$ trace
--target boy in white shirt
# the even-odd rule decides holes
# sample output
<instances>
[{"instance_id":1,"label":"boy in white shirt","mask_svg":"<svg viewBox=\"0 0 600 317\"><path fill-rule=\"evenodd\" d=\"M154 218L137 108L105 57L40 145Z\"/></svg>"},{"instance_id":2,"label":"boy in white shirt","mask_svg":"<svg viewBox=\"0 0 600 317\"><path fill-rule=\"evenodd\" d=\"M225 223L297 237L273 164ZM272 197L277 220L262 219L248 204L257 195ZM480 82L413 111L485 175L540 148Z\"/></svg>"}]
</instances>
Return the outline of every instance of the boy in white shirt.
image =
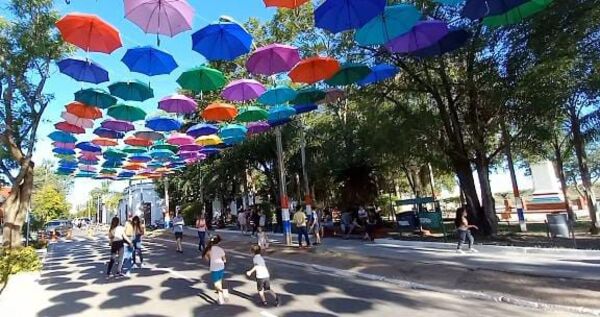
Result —
<instances>
[{"instance_id":1,"label":"boy in white shirt","mask_svg":"<svg viewBox=\"0 0 600 317\"><path fill-rule=\"evenodd\" d=\"M263 306L266 306L268 304L265 298L265 290L271 293L275 299L274 305L277 306L279 305L279 300L278 296L275 292L271 290L270 285L270 275L263 258L261 255L261 247L258 245L254 245L251 247L251 251L254 255L253 260L253 268L245 273L249 277L254 273L256 273L256 277L257 289Z\"/></svg>"}]
</instances>

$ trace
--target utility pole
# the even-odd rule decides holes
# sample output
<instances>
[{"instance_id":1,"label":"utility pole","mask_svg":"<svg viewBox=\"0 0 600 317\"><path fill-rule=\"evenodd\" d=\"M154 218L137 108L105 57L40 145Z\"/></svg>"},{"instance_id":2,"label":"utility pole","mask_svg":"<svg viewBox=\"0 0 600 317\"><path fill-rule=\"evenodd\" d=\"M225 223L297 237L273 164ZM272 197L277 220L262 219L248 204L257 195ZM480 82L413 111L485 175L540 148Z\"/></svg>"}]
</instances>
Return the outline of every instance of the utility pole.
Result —
<instances>
[{"instance_id":1,"label":"utility pole","mask_svg":"<svg viewBox=\"0 0 600 317\"><path fill-rule=\"evenodd\" d=\"M303 124L300 132L301 140L301 160L302 170L304 185L304 190L305 194L304 199L306 206L306 215L310 216L312 209L312 198L310 192L308 176L306 165L306 142L305 137L304 124Z\"/></svg>"},{"instance_id":2,"label":"utility pole","mask_svg":"<svg viewBox=\"0 0 600 317\"><path fill-rule=\"evenodd\" d=\"M286 245L292 245L289 205L287 194L286 185L285 169L284 165L283 154L282 138L281 131L281 126L277 126L275 130L277 153L278 164L279 170L279 178L280 200L284 234Z\"/></svg>"}]
</instances>

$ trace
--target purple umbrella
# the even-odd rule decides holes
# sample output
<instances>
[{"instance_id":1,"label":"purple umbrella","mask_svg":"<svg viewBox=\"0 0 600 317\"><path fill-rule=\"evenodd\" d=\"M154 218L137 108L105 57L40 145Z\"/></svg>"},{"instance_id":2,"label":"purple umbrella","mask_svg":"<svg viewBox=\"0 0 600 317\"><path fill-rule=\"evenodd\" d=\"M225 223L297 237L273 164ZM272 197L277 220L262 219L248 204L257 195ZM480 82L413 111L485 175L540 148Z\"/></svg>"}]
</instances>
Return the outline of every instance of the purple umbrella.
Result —
<instances>
[{"instance_id":1,"label":"purple umbrella","mask_svg":"<svg viewBox=\"0 0 600 317\"><path fill-rule=\"evenodd\" d=\"M431 46L448 34L449 31L446 23L441 21L433 20L428 21L422 21L418 23L407 33L393 39L385 45L387 49L394 53L409 53Z\"/></svg>"},{"instance_id":2,"label":"purple umbrella","mask_svg":"<svg viewBox=\"0 0 600 317\"><path fill-rule=\"evenodd\" d=\"M257 49L249 58L246 63L246 67L249 72L256 75L265 75L269 76L277 73L286 72L292 69L300 60L298 49L292 46L280 44L272 44Z\"/></svg>"},{"instance_id":3,"label":"purple umbrella","mask_svg":"<svg viewBox=\"0 0 600 317\"><path fill-rule=\"evenodd\" d=\"M185 145L181 145L179 148L179 152L188 152L199 151L202 147L202 146L195 144L187 144Z\"/></svg>"},{"instance_id":4,"label":"purple umbrella","mask_svg":"<svg viewBox=\"0 0 600 317\"><path fill-rule=\"evenodd\" d=\"M176 94L171 95L163 98L159 101L159 109L172 113L181 114L186 114L193 113L197 111L197 104L195 100L184 95Z\"/></svg>"},{"instance_id":5,"label":"purple umbrella","mask_svg":"<svg viewBox=\"0 0 600 317\"><path fill-rule=\"evenodd\" d=\"M184 159L193 159L198 157L199 153L196 151L191 151L193 152L187 151L183 151L185 152L179 152L178 154L179 158Z\"/></svg>"},{"instance_id":6,"label":"purple umbrella","mask_svg":"<svg viewBox=\"0 0 600 317\"><path fill-rule=\"evenodd\" d=\"M193 7L185 0L124 0L125 12L125 17L140 27L145 33L160 34L172 37L181 32L191 29L194 12Z\"/></svg>"},{"instance_id":7,"label":"purple umbrella","mask_svg":"<svg viewBox=\"0 0 600 317\"><path fill-rule=\"evenodd\" d=\"M101 127L111 130L125 132L132 131L135 129L134 125L129 122L120 120L112 119L107 119L101 123Z\"/></svg>"},{"instance_id":8,"label":"purple umbrella","mask_svg":"<svg viewBox=\"0 0 600 317\"><path fill-rule=\"evenodd\" d=\"M266 91L265 87L257 81L252 79L242 79L233 81L226 86L221 94L223 98L229 101L246 101L256 99Z\"/></svg>"},{"instance_id":9,"label":"purple umbrella","mask_svg":"<svg viewBox=\"0 0 600 317\"><path fill-rule=\"evenodd\" d=\"M266 122L263 121L259 122L253 122L248 124L247 127L247 133L250 135L262 133L267 131L272 127Z\"/></svg>"}]
</instances>

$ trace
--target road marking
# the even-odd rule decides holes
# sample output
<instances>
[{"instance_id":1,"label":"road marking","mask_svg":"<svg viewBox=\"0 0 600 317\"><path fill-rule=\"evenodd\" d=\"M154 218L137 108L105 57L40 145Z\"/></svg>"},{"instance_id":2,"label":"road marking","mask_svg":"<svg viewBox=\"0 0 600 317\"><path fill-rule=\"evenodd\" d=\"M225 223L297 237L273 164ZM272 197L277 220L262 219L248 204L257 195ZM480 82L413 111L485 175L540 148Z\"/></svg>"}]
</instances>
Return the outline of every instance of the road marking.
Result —
<instances>
[{"instance_id":1,"label":"road marking","mask_svg":"<svg viewBox=\"0 0 600 317\"><path fill-rule=\"evenodd\" d=\"M266 311L262 311L259 313L263 316L268 317L278 317L278 316L273 314Z\"/></svg>"}]
</instances>

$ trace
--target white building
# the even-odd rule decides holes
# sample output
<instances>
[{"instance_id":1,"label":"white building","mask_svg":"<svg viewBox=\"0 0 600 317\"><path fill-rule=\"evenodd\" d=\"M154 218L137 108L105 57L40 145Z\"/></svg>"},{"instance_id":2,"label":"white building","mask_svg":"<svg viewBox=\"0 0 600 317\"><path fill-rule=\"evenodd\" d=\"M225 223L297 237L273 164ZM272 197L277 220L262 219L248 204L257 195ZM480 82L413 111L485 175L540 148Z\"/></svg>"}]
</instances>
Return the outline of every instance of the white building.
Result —
<instances>
[{"instance_id":1,"label":"white building","mask_svg":"<svg viewBox=\"0 0 600 317\"><path fill-rule=\"evenodd\" d=\"M123 190L123 198L119 203L119 217L122 219L126 219L127 214L129 214L143 218L146 224L155 224L156 221L163 220L164 215L163 214L164 200L160 198L155 190L153 182L142 182L138 183L132 184Z\"/></svg>"}]
</instances>

